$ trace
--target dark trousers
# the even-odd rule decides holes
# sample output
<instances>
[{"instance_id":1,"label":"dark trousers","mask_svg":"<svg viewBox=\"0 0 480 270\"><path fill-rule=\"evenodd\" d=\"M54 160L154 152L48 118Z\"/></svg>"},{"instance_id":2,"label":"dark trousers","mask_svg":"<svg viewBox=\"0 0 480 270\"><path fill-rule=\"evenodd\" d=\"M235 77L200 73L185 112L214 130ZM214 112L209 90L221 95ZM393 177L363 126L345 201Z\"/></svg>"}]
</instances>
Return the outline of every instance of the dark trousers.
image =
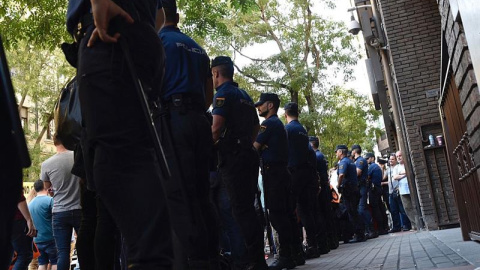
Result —
<instances>
[{"instance_id":1,"label":"dark trousers","mask_svg":"<svg viewBox=\"0 0 480 270\"><path fill-rule=\"evenodd\" d=\"M410 224L410 222L405 212L400 196L396 197L392 194L390 194L390 210L392 217L393 226L392 230L399 230L403 228L409 228Z\"/></svg>"},{"instance_id":2,"label":"dark trousers","mask_svg":"<svg viewBox=\"0 0 480 270\"><path fill-rule=\"evenodd\" d=\"M363 220L360 216L358 212L358 208L360 197L360 193L357 185L345 184L343 191L342 196L343 203L346 209L350 223L353 225L356 234L361 237L364 235L365 230L365 226Z\"/></svg>"},{"instance_id":3,"label":"dark trousers","mask_svg":"<svg viewBox=\"0 0 480 270\"><path fill-rule=\"evenodd\" d=\"M254 205L255 195L257 191L259 160L258 155L254 149L240 146L241 145L224 145L220 144L219 151L219 171L229 194L234 217L237 222L244 237L247 249L247 257L250 263L256 263L265 264L264 254L263 229L257 217Z\"/></svg>"},{"instance_id":4,"label":"dark trousers","mask_svg":"<svg viewBox=\"0 0 480 270\"><path fill-rule=\"evenodd\" d=\"M94 185L98 196L126 240L129 252L128 261L130 269L170 269L172 258L171 229L163 189L160 181L160 171L158 163L147 128L147 121L142 112L139 99L134 87L134 81L131 77L119 43L104 43L97 39L93 47L86 48L86 44L93 30L93 25L88 30L80 45L78 71L80 100L86 131L86 151L85 162L88 180ZM151 94L159 91L162 69L160 62L162 57L161 42L151 26L137 22L124 29L121 38L128 43L137 72L144 85L152 87Z\"/></svg>"},{"instance_id":5,"label":"dark trousers","mask_svg":"<svg viewBox=\"0 0 480 270\"><path fill-rule=\"evenodd\" d=\"M314 246L317 242L317 226L316 222L317 200L317 195L319 188L317 179L314 178L313 172L314 168L311 168L306 164L296 169L288 168L292 176L292 192L296 202L297 212L304 227L306 232L307 239L306 239L309 246Z\"/></svg>"},{"instance_id":6,"label":"dark trousers","mask_svg":"<svg viewBox=\"0 0 480 270\"><path fill-rule=\"evenodd\" d=\"M80 227L79 232L77 236L76 248L80 265L82 265L82 269L87 270L95 270L95 255L94 248L95 234L95 230L97 223L97 210L96 205L95 192L91 191L87 189L86 184L83 179L80 183L81 197L82 215Z\"/></svg>"},{"instance_id":7,"label":"dark trousers","mask_svg":"<svg viewBox=\"0 0 480 270\"><path fill-rule=\"evenodd\" d=\"M234 264L239 266L248 263L246 259L247 250L243 236L241 233L239 225L235 220L232 213L232 208L230 198L224 185L220 184L212 190L212 200L215 204L220 222L220 246L225 253L230 253Z\"/></svg>"},{"instance_id":8,"label":"dark trousers","mask_svg":"<svg viewBox=\"0 0 480 270\"><path fill-rule=\"evenodd\" d=\"M372 216L367 208L367 203L368 195L370 191L370 187L364 183L359 185L360 199L359 198L358 211L359 213L362 218L367 230L373 230Z\"/></svg>"},{"instance_id":9,"label":"dark trousers","mask_svg":"<svg viewBox=\"0 0 480 270\"><path fill-rule=\"evenodd\" d=\"M11 238L11 244L15 252L17 252L17 259L13 267L13 270L27 270L33 256L32 247L32 243L33 239L25 234L28 229L25 218L20 220L13 221L13 226ZM10 259L12 254L10 252Z\"/></svg>"},{"instance_id":10,"label":"dark trousers","mask_svg":"<svg viewBox=\"0 0 480 270\"><path fill-rule=\"evenodd\" d=\"M337 241L337 228L334 223L335 219L331 201L332 201L332 197L329 182L321 183L321 189L318 195L318 216L317 220L318 236L318 246L322 248L328 247L329 245L336 246L336 244L332 242Z\"/></svg>"},{"instance_id":11,"label":"dark trousers","mask_svg":"<svg viewBox=\"0 0 480 270\"><path fill-rule=\"evenodd\" d=\"M296 234L294 232L299 229L293 214L294 209L292 207L292 198L290 189L291 185L291 181L290 174L285 166L274 166L272 167L265 165L262 174L264 189L265 206L268 211L270 221L273 227L277 231L280 246L279 251L279 255L282 257L291 257L292 246L296 243L295 238Z\"/></svg>"},{"instance_id":12,"label":"dark trousers","mask_svg":"<svg viewBox=\"0 0 480 270\"><path fill-rule=\"evenodd\" d=\"M376 221L377 225L377 230L382 232L385 228L384 219L385 221L384 216L386 211L381 197L382 195L382 190L381 188L378 184L377 186L373 186L375 187L369 191L369 200L372 211L373 219Z\"/></svg>"},{"instance_id":13,"label":"dark trousers","mask_svg":"<svg viewBox=\"0 0 480 270\"><path fill-rule=\"evenodd\" d=\"M195 237L190 245L185 247L189 260L195 260L206 261L216 259L212 257L218 256L218 234L213 207L209 198L210 186L209 175L210 177L209 167L212 156L211 150L213 146L211 135L211 127L203 111L190 109L182 106L180 107L173 107L168 110L169 114L170 126L174 149L185 186L187 196L192 210L195 233ZM173 228L178 234L183 233L181 228Z\"/></svg>"}]
</instances>

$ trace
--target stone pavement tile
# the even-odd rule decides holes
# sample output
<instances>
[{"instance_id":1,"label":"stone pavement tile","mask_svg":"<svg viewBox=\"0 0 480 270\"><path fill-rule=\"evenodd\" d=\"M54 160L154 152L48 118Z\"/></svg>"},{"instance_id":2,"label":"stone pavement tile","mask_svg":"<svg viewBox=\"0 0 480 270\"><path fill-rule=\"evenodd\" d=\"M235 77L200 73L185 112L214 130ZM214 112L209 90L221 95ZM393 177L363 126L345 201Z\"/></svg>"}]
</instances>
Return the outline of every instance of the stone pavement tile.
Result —
<instances>
[{"instance_id":1,"label":"stone pavement tile","mask_svg":"<svg viewBox=\"0 0 480 270\"><path fill-rule=\"evenodd\" d=\"M343 244L337 249L316 259L308 260L306 265L295 268L301 270L305 269L346 270L374 270L379 269L383 270L404 269L418 269L422 270L427 269L458 269L465 270L474 268L464 268L472 266L461 257L451 250L441 241L440 241L428 232L420 232L416 233L403 233L392 235L387 235L361 243L349 244Z\"/></svg>"}]
</instances>

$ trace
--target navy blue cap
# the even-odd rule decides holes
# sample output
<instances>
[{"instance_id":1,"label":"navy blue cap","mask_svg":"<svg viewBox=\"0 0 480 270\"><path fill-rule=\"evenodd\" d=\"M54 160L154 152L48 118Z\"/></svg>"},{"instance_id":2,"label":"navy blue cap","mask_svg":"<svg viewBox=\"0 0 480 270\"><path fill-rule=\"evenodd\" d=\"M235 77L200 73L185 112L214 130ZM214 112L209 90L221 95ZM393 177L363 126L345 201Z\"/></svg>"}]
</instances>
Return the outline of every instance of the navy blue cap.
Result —
<instances>
[{"instance_id":1,"label":"navy blue cap","mask_svg":"<svg viewBox=\"0 0 480 270\"><path fill-rule=\"evenodd\" d=\"M259 101L255 103L255 107L261 106L263 104L268 101L273 102L276 108L277 107L278 107L280 103L280 100L277 94L271 93L261 93Z\"/></svg>"},{"instance_id":2,"label":"navy blue cap","mask_svg":"<svg viewBox=\"0 0 480 270\"><path fill-rule=\"evenodd\" d=\"M352 146L351 151L353 151L355 149L359 149L361 153L362 150L360 146L361 145L355 144L353 145Z\"/></svg>"},{"instance_id":3,"label":"navy blue cap","mask_svg":"<svg viewBox=\"0 0 480 270\"><path fill-rule=\"evenodd\" d=\"M388 161L384 159L380 159L379 157L378 162L378 163L382 164L386 164L387 162Z\"/></svg>"},{"instance_id":4,"label":"navy blue cap","mask_svg":"<svg viewBox=\"0 0 480 270\"><path fill-rule=\"evenodd\" d=\"M365 157L367 159L373 157L375 157L374 153L369 153L371 152L367 153L366 152Z\"/></svg>"},{"instance_id":5,"label":"navy blue cap","mask_svg":"<svg viewBox=\"0 0 480 270\"><path fill-rule=\"evenodd\" d=\"M163 8L176 9L177 9L176 0L161 0L161 1Z\"/></svg>"},{"instance_id":6,"label":"navy blue cap","mask_svg":"<svg viewBox=\"0 0 480 270\"><path fill-rule=\"evenodd\" d=\"M348 150L348 147L345 145L337 145L335 151L340 150Z\"/></svg>"},{"instance_id":7,"label":"navy blue cap","mask_svg":"<svg viewBox=\"0 0 480 270\"><path fill-rule=\"evenodd\" d=\"M226 56L218 56L212 60L211 66L212 68L218 66L223 65L227 65L231 67L233 70L233 62L230 57Z\"/></svg>"},{"instance_id":8,"label":"navy blue cap","mask_svg":"<svg viewBox=\"0 0 480 270\"><path fill-rule=\"evenodd\" d=\"M291 102L287 103L284 107L285 110L287 111L287 110L294 113L298 114L298 104L294 102Z\"/></svg>"},{"instance_id":9,"label":"navy blue cap","mask_svg":"<svg viewBox=\"0 0 480 270\"><path fill-rule=\"evenodd\" d=\"M319 142L319 138L315 136L309 136L309 142Z\"/></svg>"}]
</instances>

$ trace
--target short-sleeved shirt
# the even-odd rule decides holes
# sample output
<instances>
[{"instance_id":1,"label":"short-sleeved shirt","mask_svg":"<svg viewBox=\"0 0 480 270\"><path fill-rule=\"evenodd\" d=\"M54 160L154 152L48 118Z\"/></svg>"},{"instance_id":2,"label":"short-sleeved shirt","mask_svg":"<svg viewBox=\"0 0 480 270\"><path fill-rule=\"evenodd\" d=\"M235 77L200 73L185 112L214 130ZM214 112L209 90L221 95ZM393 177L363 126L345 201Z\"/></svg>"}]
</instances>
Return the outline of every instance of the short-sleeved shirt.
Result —
<instances>
[{"instance_id":1,"label":"short-sleeved shirt","mask_svg":"<svg viewBox=\"0 0 480 270\"><path fill-rule=\"evenodd\" d=\"M398 188L399 184L399 181L393 179L393 178L395 174L395 170L397 166L396 164L394 167L390 166L387 168L385 173L386 173L388 178L389 194L391 194L392 193L394 189Z\"/></svg>"},{"instance_id":2,"label":"short-sleeved shirt","mask_svg":"<svg viewBox=\"0 0 480 270\"><path fill-rule=\"evenodd\" d=\"M324 182L328 181L328 170L326 161L323 153L318 149L316 151L315 149L316 159L316 167L322 181Z\"/></svg>"},{"instance_id":3,"label":"short-sleeved shirt","mask_svg":"<svg viewBox=\"0 0 480 270\"><path fill-rule=\"evenodd\" d=\"M288 146L287 135L285 127L281 121L276 114L264 120L261 124L259 132L257 137L256 142L262 145L261 156L263 164L282 164L287 165L288 159Z\"/></svg>"},{"instance_id":4,"label":"short-sleeved shirt","mask_svg":"<svg viewBox=\"0 0 480 270\"><path fill-rule=\"evenodd\" d=\"M212 115L219 115L225 118L225 124L223 132L224 134L223 139L236 139L249 141L251 145L251 138L255 128L259 123L257 113L253 102L250 96L246 92L245 90L238 88L238 84L232 81L228 81L217 87L215 95L213 99L213 106Z\"/></svg>"},{"instance_id":5,"label":"short-sleeved shirt","mask_svg":"<svg viewBox=\"0 0 480 270\"><path fill-rule=\"evenodd\" d=\"M71 173L74 162L74 156L73 151L67 151L58 153L48 159L42 163L40 178L43 181L50 181L53 189L54 195L53 199L54 203L52 212L60 212L72 210L81 209L80 202L80 195L79 178Z\"/></svg>"},{"instance_id":6,"label":"short-sleeved shirt","mask_svg":"<svg viewBox=\"0 0 480 270\"><path fill-rule=\"evenodd\" d=\"M35 243L41 243L50 241L54 240L53 236L52 223L52 218L53 198L45 195L39 195L32 200L28 205L31 216L34 224L38 232L36 237L34 237Z\"/></svg>"},{"instance_id":7,"label":"short-sleeved shirt","mask_svg":"<svg viewBox=\"0 0 480 270\"><path fill-rule=\"evenodd\" d=\"M287 131L288 141L288 147L289 151L288 158L288 167L294 167L302 165L308 162L309 149L308 151L309 144L308 135L304 127L297 120L293 120L284 127Z\"/></svg>"},{"instance_id":8,"label":"short-sleeved shirt","mask_svg":"<svg viewBox=\"0 0 480 270\"><path fill-rule=\"evenodd\" d=\"M342 185L344 185L348 183L353 185L357 185L358 181L356 171L356 167L354 163L347 157L344 157L339 161L338 166L337 175L343 174L344 176L343 180L342 181Z\"/></svg>"},{"instance_id":9,"label":"short-sleeved shirt","mask_svg":"<svg viewBox=\"0 0 480 270\"><path fill-rule=\"evenodd\" d=\"M375 163L371 163L368 167L368 176L373 184L377 186L379 186L381 185L382 177L382 171L379 165Z\"/></svg>"},{"instance_id":10,"label":"short-sleeved shirt","mask_svg":"<svg viewBox=\"0 0 480 270\"><path fill-rule=\"evenodd\" d=\"M365 183L368 173L368 164L366 160L361 156L359 156L355 161L356 168L362 170L361 174L358 178L358 179L360 182L361 183Z\"/></svg>"},{"instance_id":11,"label":"short-sleeved shirt","mask_svg":"<svg viewBox=\"0 0 480 270\"><path fill-rule=\"evenodd\" d=\"M398 181L399 192L401 195L410 194L410 192L408 182L406 175L404 177L399 180ZM405 174L405 168L404 164L398 164L395 168L393 177L394 176L400 174Z\"/></svg>"},{"instance_id":12,"label":"short-sleeved shirt","mask_svg":"<svg viewBox=\"0 0 480 270\"><path fill-rule=\"evenodd\" d=\"M136 20L140 20L149 24L155 27L156 14L157 10L162 8L161 0L137 0L133 2L137 12L130 12L126 10ZM69 0L67 10L66 21L67 31L72 34L76 29L78 24L83 16L91 11L91 7L90 0Z\"/></svg>"},{"instance_id":13,"label":"short-sleeved shirt","mask_svg":"<svg viewBox=\"0 0 480 270\"><path fill-rule=\"evenodd\" d=\"M167 101L175 94L187 94L194 98L194 102L198 101L199 105L204 106L205 102L205 87L207 78L211 78L210 60L203 48L192 39L183 33L175 26L166 26L161 29L159 35L163 44L165 51L166 58L165 63L165 67L164 86L162 92L162 100Z\"/></svg>"}]
</instances>

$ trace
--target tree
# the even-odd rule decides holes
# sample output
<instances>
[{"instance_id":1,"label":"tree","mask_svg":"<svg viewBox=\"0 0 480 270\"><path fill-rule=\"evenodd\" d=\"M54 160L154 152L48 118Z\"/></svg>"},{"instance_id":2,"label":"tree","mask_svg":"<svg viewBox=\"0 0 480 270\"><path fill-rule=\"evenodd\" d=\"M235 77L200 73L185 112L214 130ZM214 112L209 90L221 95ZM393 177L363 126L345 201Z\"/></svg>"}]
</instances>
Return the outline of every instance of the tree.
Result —
<instances>
[{"instance_id":1,"label":"tree","mask_svg":"<svg viewBox=\"0 0 480 270\"><path fill-rule=\"evenodd\" d=\"M46 133L53 119L53 110L61 89L68 80L73 76L75 71L66 62L62 52L58 49L51 51L44 49L39 49L34 46L23 41L19 41L16 50L7 51L7 56L11 72L12 82L18 98L19 110L25 107L28 112L28 121L24 127L25 132L30 154L32 159L32 166L25 171L25 181L33 181L37 179L40 171L40 165L46 157L46 153L40 144Z\"/></svg>"},{"instance_id":2,"label":"tree","mask_svg":"<svg viewBox=\"0 0 480 270\"><path fill-rule=\"evenodd\" d=\"M314 97L325 95L329 86L328 77L339 75L344 75L345 79L350 78L351 72L350 66L357 62L358 55L351 43L353 37L349 35L344 24L325 19L319 14L313 13L314 1L306 0L257 0L254 7L244 13L234 12L221 21L228 26L231 36L220 41L220 45L231 49L235 53L250 60L250 64L243 67L237 67L238 71L255 85L278 93L283 96L287 95L289 100L297 103L301 106L306 105L310 114L317 115L317 109L316 100L323 99ZM275 51L265 57L257 58L244 54L243 49L253 44L268 44L275 45ZM308 131L316 125L309 123L307 127ZM325 8L331 3L323 1ZM320 3L316 2L315 7L319 7Z\"/></svg>"},{"instance_id":3,"label":"tree","mask_svg":"<svg viewBox=\"0 0 480 270\"><path fill-rule=\"evenodd\" d=\"M319 125L315 128L319 130L320 148L332 165L335 158L334 150L337 144L344 144L350 147L354 144L360 144L364 152L373 152L373 148L376 143L375 138L380 135L381 130L374 126L380 115L379 111L375 110L374 106L367 96L362 95L351 89L344 89L341 87L333 87L326 97L325 103L322 103L319 109L320 112L317 121ZM301 115L301 120L304 122L312 121L310 114Z\"/></svg>"},{"instance_id":4,"label":"tree","mask_svg":"<svg viewBox=\"0 0 480 270\"><path fill-rule=\"evenodd\" d=\"M58 47L61 42L70 39L65 27L65 17L67 6L67 1L61 0L2 0L0 3L0 33L4 40L7 49L14 48L18 48L20 42L25 41L30 45L50 50Z\"/></svg>"}]
</instances>

